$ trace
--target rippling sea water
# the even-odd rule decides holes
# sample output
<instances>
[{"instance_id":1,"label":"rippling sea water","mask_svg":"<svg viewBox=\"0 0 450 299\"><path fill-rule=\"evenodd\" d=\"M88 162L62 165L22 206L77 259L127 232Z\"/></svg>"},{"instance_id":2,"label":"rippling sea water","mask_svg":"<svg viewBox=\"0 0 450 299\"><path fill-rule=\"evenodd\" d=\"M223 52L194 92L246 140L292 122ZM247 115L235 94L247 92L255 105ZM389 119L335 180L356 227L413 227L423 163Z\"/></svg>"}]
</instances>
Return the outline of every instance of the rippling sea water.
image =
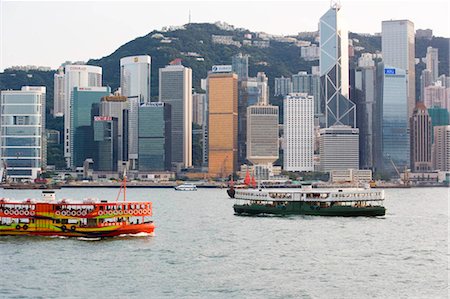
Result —
<instances>
[{"instance_id":1,"label":"rippling sea water","mask_svg":"<svg viewBox=\"0 0 450 299\"><path fill-rule=\"evenodd\" d=\"M419 189L386 189L386 216L381 218L333 218L306 216L276 217L252 217L234 216L232 208L233 201L228 199L224 190L201 189L196 192L179 192L169 189L127 189L128 200L152 200L154 209L154 218L157 228L153 237L123 237L98 241L41 237L0 237L0 298L246 298L447 298L449 294L449 253L448 249L449 231L449 188L423 188ZM115 200L118 189L63 189L57 191L57 197L81 199L94 196L99 198ZM40 196L40 191L0 190L1 196L19 199Z\"/></svg>"}]
</instances>

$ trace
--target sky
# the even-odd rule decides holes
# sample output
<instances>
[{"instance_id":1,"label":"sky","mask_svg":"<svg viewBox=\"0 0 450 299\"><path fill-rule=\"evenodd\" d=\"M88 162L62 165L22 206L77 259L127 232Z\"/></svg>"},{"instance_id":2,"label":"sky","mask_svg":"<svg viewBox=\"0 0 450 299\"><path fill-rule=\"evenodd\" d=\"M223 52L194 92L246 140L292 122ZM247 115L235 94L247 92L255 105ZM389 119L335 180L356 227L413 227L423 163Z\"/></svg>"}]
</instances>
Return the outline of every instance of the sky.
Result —
<instances>
[{"instance_id":1,"label":"sky","mask_svg":"<svg viewBox=\"0 0 450 299\"><path fill-rule=\"evenodd\" d=\"M304 31L316 31L320 17L329 9L331 2L318 0L276 1L219 1L213 0L201 2L197 1L95 1L10 1L0 0L0 72L8 67L18 65L30 65L49 66L55 69L64 61L86 61L92 58L99 58L109 55L122 45L129 41L165 26L187 24L191 11L191 22L195 23L223 21L235 26L246 28L252 31L261 31L273 34L291 35ZM416 29L432 29L435 36L450 37L450 1L440 0L358 0L341 0L342 9L349 31L360 33L373 33L381 31L381 21L392 19L408 19L414 22Z\"/></svg>"}]
</instances>

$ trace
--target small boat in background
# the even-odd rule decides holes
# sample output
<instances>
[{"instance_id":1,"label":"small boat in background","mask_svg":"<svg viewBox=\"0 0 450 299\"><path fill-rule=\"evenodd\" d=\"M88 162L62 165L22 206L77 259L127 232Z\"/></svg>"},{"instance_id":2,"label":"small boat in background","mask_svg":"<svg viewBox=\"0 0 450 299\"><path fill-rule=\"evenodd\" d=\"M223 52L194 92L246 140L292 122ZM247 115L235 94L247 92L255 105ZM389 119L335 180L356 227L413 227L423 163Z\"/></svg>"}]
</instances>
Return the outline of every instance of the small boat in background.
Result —
<instances>
[{"instance_id":1,"label":"small boat in background","mask_svg":"<svg viewBox=\"0 0 450 299\"><path fill-rule=\"evenodd\" d=\"M175 190L180 191L197 191L197 186L193 184L187 183L174 187Z\"/></svg>"}]
</instances>

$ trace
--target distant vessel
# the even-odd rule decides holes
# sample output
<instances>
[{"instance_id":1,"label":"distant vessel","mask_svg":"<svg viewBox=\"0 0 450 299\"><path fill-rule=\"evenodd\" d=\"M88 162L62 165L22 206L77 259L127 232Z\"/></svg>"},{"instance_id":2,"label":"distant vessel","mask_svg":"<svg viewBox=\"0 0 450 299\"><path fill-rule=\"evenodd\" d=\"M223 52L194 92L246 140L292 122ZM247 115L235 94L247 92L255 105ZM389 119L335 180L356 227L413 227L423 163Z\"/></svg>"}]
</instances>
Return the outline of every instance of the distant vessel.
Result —
<instances>
[{"instance_id":1,"label":"distant vessel","mask_svg":"<svg viewBox=\"0 0 450 299\"><path fill-rule=\"evenodd\" d=\"M197 191L197 186L193 184L189 184L187 183L185 184L184 184L174 187L175 190L180 191Z\"/></svg>"},{"instance_id":2,"label":"distant vessel","mask_svg":"<svg viewBox=\"0 0 450 299\"><path fill-rule=\"evenodd\" d=\"M291 215L295 214L302 215L333 216L385 216L386 208L382 205L385 198L384 191L380 190L375 191L368 189L340 189L336 190L318 189L310 189L293 190L247 189L234 189L227 193L237 201L233 207L236 214L241 215L241 214L252 215L262 214Z\"/></svg>"},{"instance_id":3,"label":"distant vessel","mask_svg":"<svg viewBox=\"0 0 450 299\"><path fill-rule=\"evenodd\" d=\"M124 234L153 233L155 227L151 219L152 213L152 202L126 202L126 180L124 180L124 201L118 201L119 196L112 202L89 199L79 202L74 202L63 199L59 201L56 200L54 191L43 191L41 200L28 199L23 201L11 201L4 198L0 198L0 235L29 235L52 236L80 237L95 238L112 237Z\"/></svg>"}]
</instances>

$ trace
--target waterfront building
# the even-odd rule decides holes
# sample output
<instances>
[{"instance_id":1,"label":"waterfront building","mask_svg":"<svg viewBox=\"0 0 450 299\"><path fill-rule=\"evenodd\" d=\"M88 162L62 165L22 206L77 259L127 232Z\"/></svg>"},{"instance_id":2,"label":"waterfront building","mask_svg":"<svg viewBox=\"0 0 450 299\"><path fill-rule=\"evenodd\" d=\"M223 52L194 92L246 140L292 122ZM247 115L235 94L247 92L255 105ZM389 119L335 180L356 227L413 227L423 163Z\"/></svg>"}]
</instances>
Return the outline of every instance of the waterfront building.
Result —
<instances>
[{"instance_id":1,"label":"waterfront building","mask_svg":"<svg viewBox=\"0 0 450 299\"><path fill-rule=\"evenodd\" d=\"M164 68L159 69L159 101L170 104L171 108L171 128L172 132L171 143L172 141L171 149L172 151L171 156L172 164L178 169L192 167L192 79L192 70L180 64L169 65Z\"/></svg>"},{"instance_id":2,"label":"waterfront building","mask_svg":"<svg viewBox=\"0 0 450 299\"><path fill-rule=\"evenodd\" d=\"M414 109L416 101L415 92L415 37L414 24L408 20L391 20L382 22L382 31L381 35L382 41L382 49L383 61L385 65L404 70L407 78L407 92L408 118L411 116Z\"/></svg>"},{"instance_id":3,"label":"waterfront building","mask_svg":"<svg viewBox=\"0 0 450 299\"><path fill-rule=\"evenodd\" d=\"M232 57L232 71L236 73L238 76L238 80L241 81L245 80L249 77L248 74L248 63L249 55L239 53L233 56Z\"/></svg>"},{"instance_id":4,"label":"waterfront building","mask_svg":"<svg viewBox=\"0 0 450 299\"><path fill-rule=\"evenodd\" d=\"M96 110L99 110L100 101L102 97L109 95L111 91L109 87L75 87L72 92L70 116L70 124L71 130L69 135L70 137L70 146L69 151L71 164L68 166L72 169L78 167L82 167L85 160L89 158L94 159L95 150L95 146L93 138L93 131L92 124L94 116L98 115L98 111L93 111L93 104Z\"/></svg>"},{"instance_id":5,"label":"waterfront building","mask_svg":"<svg viewBox=\"0 0 450 299\"><path fill-rule=\"evenodd\" d=\"M434 127L434 142L433 149L434 147L433 154L434 152L433 159L434 163L433 164L435 170L446 171L450 171L450 125L445 126L438 126Z\"/></svg>"},{"instance_id":6,"label":"waterfront building","mask_svg":"<svg viewBox=\"0 0 450 299\"><path fill-rule=\"evenodd\" d=\"M194 123L200 126L203 126L204 122L204 113L206 98L206 94L200 93L195 93L192 95L193 109L193 123Z\"/></svg>"},{"instance_id":7,"label":"waterfront building","mask_svg":"<svg viewBox=\"0 0 450 299\"><path fill-rule=\"evenodd\" d=\"M171 156L172 152L171 148L172 144L171 137L172 139L171 120L172 115L170 104L159 102L144 104L139 107L139 126L138 130L139 136L139 143L138 152L139 156L138 165L139 172L150 171L157 171L170 170L172 166Z\"/></svg>"},{"instance_id":8,"label":"waterfront building","mask_svg":"<svg viewBox=\"0 0 450 299\"><path fill-rule=\"evenodd\" d=\"M227 177L237 171L237 156L238 122L238 79L236 74L232 73L210 73L208 76L208 99L209 103L208 138L208 172L211 177Z\"/></svg>"},{"instance_id":9,"label":"waterfront building","mask_svg":"<svg viewBox=\"0 0 450 299\"><path fill-rule=\"evenodd\" d=\"M382 161L380 167L388 172L394 173L395 171L393 164L399 169L409 168L410 160L410 143L409 130L407 76L406 71L402 69L380 64L381 80L379 88L381 97L381 117L380 115L381 127Z\"/></svg>"},{"instance_id":10,"label":"waterfront building","mask_svg":"<svg viewBox=\"0 0 450 299\"><path fill-rule=\"evenodd\" d=\"M54 75L54 95L53 116L56 117L60 117L64 116L64 104L65 96L64 91L65 93L64 82L65 82L64 75L64 70L61 66Z\"/></svg>"},{"instance_id":11,"label":"waterfront building","mask_svg":"<svg viewBox=\"0 0 450 299\"><path fill-rule=\"evenodd\" d=\"M139 56L134 56L124 57L120 59L120 78L121 94L128 98L129 105L128 116L128 150L129 168L134 170L137 169L138 149L138 113L140 105L151 101L151 57L147 55L141 55Z\"/></svg>"},{"instance_id":12,"label":"waterfront building","mask_svg":"<svg viewBox=\"0 0 450 299\"><path fill-rule=\"evenodd\" d=\"M419 102L413 112L413 114L410 120L410 134L411 138L410 143L411 149L410 153L411 157L411 170L414 172L430 172L432 169L432 128L431 119L424 104Z\"/></svg>"},{"instance_id":13,"label":"waterfront building","mask_svg":"<svg viewBox=\"0 0 450 299\"><path fill-rule=\"evenodd\" d=\"M437 85L433 85L425 87L424 94L424 103L427 108L435 107L439 107L447 109L450 113L450 99L448 95L450 94L450 88L446 88L438 83Z\"/></svg>"},{"instance_id":14,"label":"waterfront building","mask_svg":"<svg viewBox=\"0 0 450 299\"><path fill-rule=\"evenodd\" d=\"M379 128L377 126L377 116L376 78L376 67L366 61L363 65L357 68L355 72L355 92L352 99L356 106L356 125L359 129L359 165L361 169L375 169L376 149L377 145L376 136L379 132Z\"/></svg>"},{"instance_id":15,"label":"waterfront building","mask_svg":"<svg viewBox=\"0 0 450 299\"><path fill-rule=\"evenodd\" d=\"M117 168L120 173L122 173L124 168L128 162L128 113L129 105L128 98L124 96L116 95L110 95L101 98L99 109L99 115L106 117L112 117L117 119L117 163L118 163Z\"/></svg>"},{"instance_id":16,"label":"waterfront building","mask_svg":"<svg viewBox=\"0 0 450 299\"><path fill-rule=\"evenodd\" d=\"M438 69L439 62L438 57L438 49L436 48L431 47L427 47L426 60L426 69L430 70L432 77L432 81L435 82L437 81L439 76Z\"/></svg>"},{"instance_id":17,"label":"waterfront building","mask_svg":"<svg viewBox=\"0 0 450 299\"><path fill-rule=\"evenodd\" d=\"M275 78L275 85L274 87L275 91L274 95L277 96L285 96L292 92L292 83L291 78L286 78L282 76L281 78Z\"/></svg>"},{"instance_id":18,"label":"waterfront building","mask_svg":"<svg viewBox=\"0 0 450 299\"><path fill-rule=\"evenodd\" d=\"M37 178L46 166L45 110L46 88L38 86L25 86L18 90L9 90L0 92L0 164L5 167L7 176L14 181L31 180Z\"/></svg>"},{"instance_id":19,"label":"waterfront building","mask_svg":"<svg viewBox=\"0 0 450 299\"><path fill-rule=\"evenodd\" d=\"M320 170L323 172L329 172L336 170L359 169L359 151L358 147L359 143L359 129L348 126L340 126L333 126L329 128L324 128L319 130L320 138L319 136L320 159Z\"/></svg>"},{"instance_id":20,"label":"waterfront building","mask_svg":"<svg viewBox=\"0 0 450 299\"><path fill-rule=\"evenodd\" d=\"M256 165L261 164L265 164L265 165L274 163L279 158L278 136L279 108L276 106L259 104L247 107L247 160Z\"/></svg>"},{"instance_id":21,"label":"waterfront building","mask_svg":"<svg viewBox=\"0 0 450 299\"><path fill-rule=\"evenodd\" d=\"M70 168L73 164L72 150L74 146L72 143L73 139L71 139L74 129L71 125L72 105L73 93L75 87L85 88L94 87L102 87L102 68L97 66L85 65L65 65L64 70L64 115L67 117L64 117L64 156L66 160L66 165Z\"/></svg>"},{"instance_id":22,"label":"waterfront building","mask_svg":"<svg viewBox=\"0 0 450 299\"><path fill-rule=\"evenodd\" d=\"M324 107L325 117L325 125L327 128L335 125L344 125L356 127L356 106L349 98L349 72L348 49L348 32L343 25L340 4L334 3L330 9L320 18L320 78L321 84L320 91L321 103Z\"/></svg>"},{"instance_id":23,"label":"waterfront building","mask_svg":"<svg viewBox=\"0 0 450 299\"><path fill-rule=\"evenodd\" d=\"M284 102L284 153L283 157L284 165L284 170L289 171L314 171L313 157L314 155L314 98L304 93L291 93L285 97Z\"/></svg>"},{"instance_id":24,"label":"waterfront building","mask_svg":"<svg viewBox=\"0 0 450 299\"><path fill-rule=\"evenodd\" d=\"M117 172L118 168L118 149L119 145L118 136L118 120L116 117L106 116L94 116L93 121L93 138L95 150L95 156L93 157L94 163L94 170L108 172Z\"/></svg>"}]
</instances>

